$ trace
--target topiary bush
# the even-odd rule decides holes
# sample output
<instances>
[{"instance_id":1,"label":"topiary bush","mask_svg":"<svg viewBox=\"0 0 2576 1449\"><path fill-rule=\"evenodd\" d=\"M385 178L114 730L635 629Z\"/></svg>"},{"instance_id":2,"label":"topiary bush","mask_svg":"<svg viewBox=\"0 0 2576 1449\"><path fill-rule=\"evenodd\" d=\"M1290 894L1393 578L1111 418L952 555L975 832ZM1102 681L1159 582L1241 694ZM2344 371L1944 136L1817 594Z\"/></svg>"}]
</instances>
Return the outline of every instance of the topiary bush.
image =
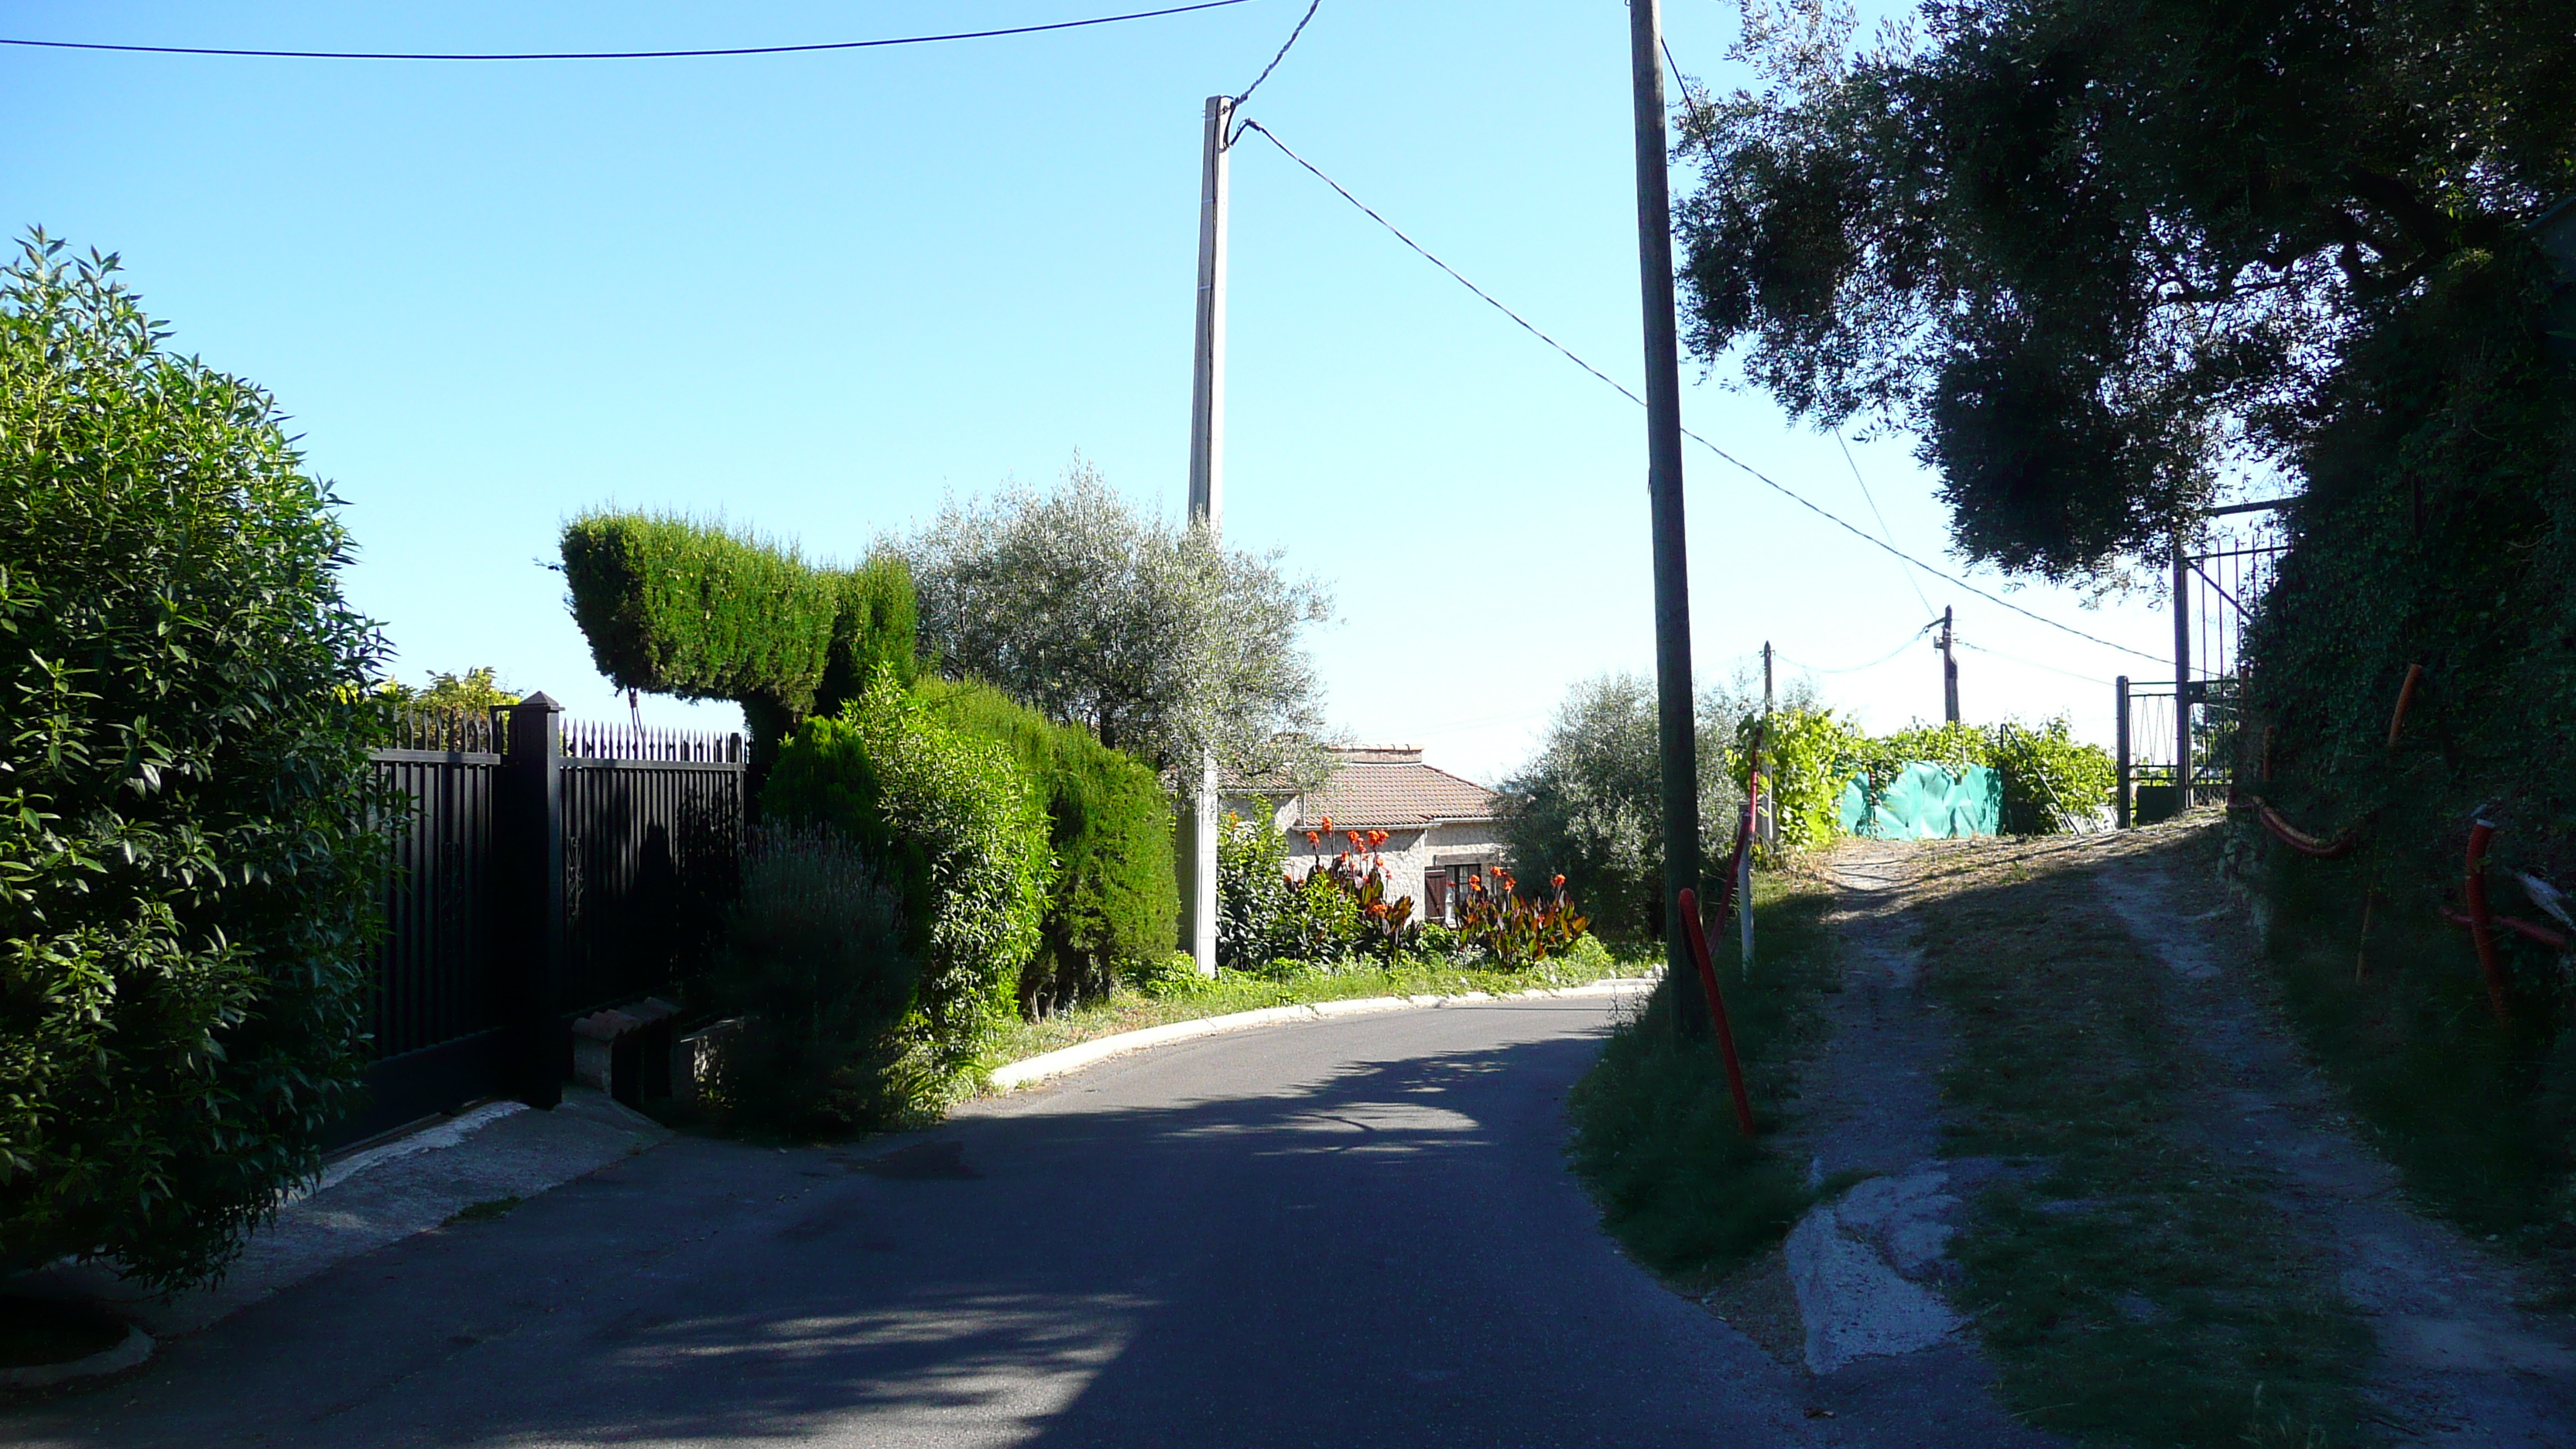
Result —
<instances>
[{"instance_id":1,"label":"topiary bush","mask_svg":"<svg viewBox=\"0 0 2576 1449\"><path fill-rule=\"evenodd\" d=\"M1171 807L1158 778L1141 761L1103 745L1084 726L1057 724L981 682L924 681L915 686L916 695L933 714L952 727L1005 746L1042 793L1050 823L1050 843L1058 869L1041 930L1042 944L1021 974L1018 1002L1023 1013L1038 1015L1108 994L1122 973L1144 970L1171 952L1179 913Z\"/></svg>"},{"instance_id":2,"label":"topiary bush","mask_svg":"<svg viewBox=\"0 0 2576 1449\"><path fill-rule=\"evenodd\" d=\"M353 1107L362 1066L387 797L372 784L365 751L382 712L364 693L385 652L374 628L344 603L337 578L352 549L327 487L305 473L267 392L163 348L165 335L115 279L114 257L70 261L39 232L0 280L0 784L0 1273L71 1255L115 1258L140 1280L167 1289L217 1276L284 1189L316 1169L319 1133Z\"/></svg>"},{"instance_id":3,"label":"topiary bush","mask_svg":"<svg viewBox=\"0 0 2576 1449\"><path fill-rule=\"evenodd\" d=\"M906 688L890 664L882 666L864 694L837 717L812 717L784 747L764 789L764 809L780 820L829 825L847 836L900 882L910 950L920 964L912 1000L897 1030L899 1052L889 1072L894 1096L916 1108L933 1107L953 1096L995 1026L1013 1009L1021 971L1036 953L1053 874L1046 815L1036 789L1004 746L952 726Z\"/></svg>"},{"instance_id":4,"label":"topiary bush","mask_svg":"<svg viewBox=\"0 0 2576 1449\"><path fill-rule=\"evenodd\" d=\"M730 1122L798 1135L839 1132L901 1119L904 1114L902 1022L914 992L918 965L908 949L897 890L847 838L827 826L770 823L753 829L746 842L741 886L725 939L705 978L707 1003L719 1014L749 1019L723 1052L715 1095Z\"/></svg>"},{"instance_id":5,"label":"topiary bush","mask_svg":"<svg viewBox=\"0 0 2576 1449\"><path fill-rule=\"evenodd\" d=\"M908 684L916 674L916 609L908 569L899 557L873 557L853 571L808 565L796 550L676 515L602 511L583 515L566 526L560 545L570 607L602 674L620 688L740 703L754 743L754 772L764 773L788 733L809 714L835 715L883 667Z\"/></svg>"}]
</instances>

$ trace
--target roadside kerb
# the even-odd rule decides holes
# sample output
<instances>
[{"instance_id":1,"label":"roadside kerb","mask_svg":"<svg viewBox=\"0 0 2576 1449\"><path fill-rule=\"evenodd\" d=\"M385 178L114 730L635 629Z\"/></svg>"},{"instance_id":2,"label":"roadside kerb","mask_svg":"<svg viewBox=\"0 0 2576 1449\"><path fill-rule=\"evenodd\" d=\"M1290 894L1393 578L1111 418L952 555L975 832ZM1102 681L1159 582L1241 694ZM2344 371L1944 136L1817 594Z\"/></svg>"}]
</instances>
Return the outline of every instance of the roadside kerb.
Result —
<instances>
[{"instance_id":1,"label":"roadside kerb","mask_svg":"<svg viewBox=\"0 0 2576 1449\"><path fill-rule=\"evenodd\" d=\"M1274 1007L1178 1022L1115 1034L1016 1061L995 1069L987 1078L994 1091L1009 1092L1086 1068L1101 1061L1181 1041L1271 1025L1391 1011L1538 998L1614 995L1650 989L1659 977L1613 978L1569 988L1540 988L1504 994L1477 992L1360 998Z\"/></svg>"}]
</instances>

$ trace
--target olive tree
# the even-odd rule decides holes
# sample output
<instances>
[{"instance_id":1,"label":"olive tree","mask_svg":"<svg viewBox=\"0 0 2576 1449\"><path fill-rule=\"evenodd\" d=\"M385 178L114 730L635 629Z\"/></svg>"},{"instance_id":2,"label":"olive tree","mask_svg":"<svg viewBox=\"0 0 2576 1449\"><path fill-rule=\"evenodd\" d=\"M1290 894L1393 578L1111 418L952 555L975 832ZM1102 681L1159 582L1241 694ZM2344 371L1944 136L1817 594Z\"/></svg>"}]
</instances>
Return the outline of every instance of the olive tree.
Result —
<instances>
[{"instance_id":1,"label":"olive tree","mask_svg":"<svg viewBox=\"0 0 2576 1449\"><path fill-rule=\"evenodd\" d=\"M1228 549L1204 528L1179 525L1132 507L1079 457L1050 493L1008 486L986 503L950 501L927 529L898 546L911 563L924 653L947 675L980 677L1058 720L1085 724L1108 746L1137 755L1167 773L1205 748L1238 772L1298 771L1312 767L1301 746L1321 732L1320 683L1299 637L1305 626L1330 618L1330 597L1321 584L1282 573L1279 553Z\"/></svg>"}]
</instances>

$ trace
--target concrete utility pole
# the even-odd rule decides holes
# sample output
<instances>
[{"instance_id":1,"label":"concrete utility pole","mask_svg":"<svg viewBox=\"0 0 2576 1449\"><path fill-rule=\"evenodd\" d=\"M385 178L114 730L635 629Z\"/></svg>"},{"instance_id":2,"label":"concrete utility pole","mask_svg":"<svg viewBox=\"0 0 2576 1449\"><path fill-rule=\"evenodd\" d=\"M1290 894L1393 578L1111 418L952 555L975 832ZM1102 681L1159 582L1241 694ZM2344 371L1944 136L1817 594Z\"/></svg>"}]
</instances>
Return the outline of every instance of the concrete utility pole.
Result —
<instances>
[{"instance_id":1,"label":"concrete utility pole","mask_svg":"<svg viewBox=\"0 0 2576 1449\"><path fill-rule=\"evenodd\" d=\"M1957 664L1953 650L1953 607L1945 607L1939 646L1943 660L1945 721L1956 725L1960 720Z\"/></svg>"},{"instance_id":2,"label":"concrete utility pole","mask_svg":"<svg viewBox=\"0 0 2576 1449\"><path fill-rule=\"evenodd\" d=\"M1633 121L1646 394L1664 864L1669 994L1680 1034L1697 1037L1711 1030L1706 1004L1686 986L1696 972L1678 905L1682 891L1700 886L1694 707L1679 401L1677 320L1673 277L1667 141L1659 0L1630 0Z\"/></svg>"},{"instance_id":3,"label":"concrete utility pole","mask_svg":"<svg viewBox=\"0 0 2576 1449\"><path fill-rule=\"evenodd\" d=\"M1215 536L1221 531L1228 149L1234 101L1228 96L1211 96L1205 103L1189 487L1189 519ZM1176 856L1188 948L1201 977L1216 975L1217 902L1218 778L1213 752L1203 750L1192 779L1184 779Z\"/></svg>"},{"instance_id":4,"label":"concrete utility pole","mask_svg":"<svg viewBox=\"0 0 2576 1449\"><path fill-rule=\"evenodd\" d=\"M1766 778L1757 796L1756 827L1758 838L1767 846L1777 844L1776 814ZM1774 709L1774 654L1771 642L1766 640L1762 648L1763 676L1763 712L1765 739L1769 738L1768 728ZM1749 909L1743 912L1748 942L1751 928ZM1740 887L1749 891L1749 882L1739 882ZM1738 897L1749 902L1749 893ZM1750 951L1748 946L1746 960L1750 962Z\"/></svg>"},{"instance_id":5,"label":"concrete utility pole","mask_svg":"<svg viewBox=\"0 0 2576 1449\"><path fill-rule=\"evenodd\" d=\"M2192 802L2192 723L2188 572L2190 565L2185 533L2178 524L2172 540L2172 597L2174 628L2175 689L2174 694L2177 760L2175 770L2177 793L2176 810L2187 810Z\"/></svg>"}]
</instances>

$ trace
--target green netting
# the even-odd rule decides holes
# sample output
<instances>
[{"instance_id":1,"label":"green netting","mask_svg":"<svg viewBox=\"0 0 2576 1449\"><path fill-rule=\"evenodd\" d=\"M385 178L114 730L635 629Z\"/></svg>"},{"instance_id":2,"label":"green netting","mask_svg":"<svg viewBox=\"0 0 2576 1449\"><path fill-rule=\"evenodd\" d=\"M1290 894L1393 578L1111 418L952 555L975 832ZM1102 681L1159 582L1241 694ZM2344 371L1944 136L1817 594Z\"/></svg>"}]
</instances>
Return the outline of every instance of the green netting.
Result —
<instances>
[{"instance_id":1,"label":"green netting","mask_svg":"<svg viewBox=\"0 0 2576 1449\"><path fill-rule=\"evenodd\" d=\"M1837 818L1843 833L1881 839L1927 839L1993 835L1998 831L2003 793L2001 776L1987 766L1973 765L1957 776L1941 764L1910 762L1885 789L1872 796L1866 777L1855 777L1843 790Z\"/></svg>"}]
</instances>

